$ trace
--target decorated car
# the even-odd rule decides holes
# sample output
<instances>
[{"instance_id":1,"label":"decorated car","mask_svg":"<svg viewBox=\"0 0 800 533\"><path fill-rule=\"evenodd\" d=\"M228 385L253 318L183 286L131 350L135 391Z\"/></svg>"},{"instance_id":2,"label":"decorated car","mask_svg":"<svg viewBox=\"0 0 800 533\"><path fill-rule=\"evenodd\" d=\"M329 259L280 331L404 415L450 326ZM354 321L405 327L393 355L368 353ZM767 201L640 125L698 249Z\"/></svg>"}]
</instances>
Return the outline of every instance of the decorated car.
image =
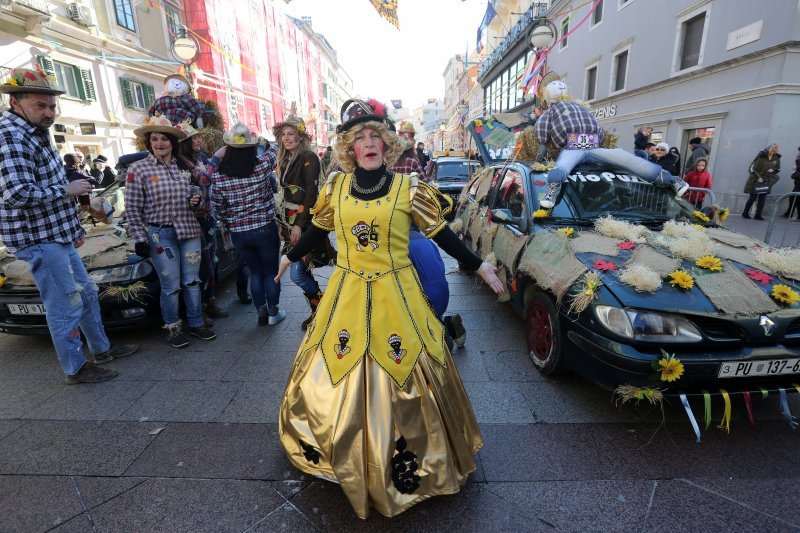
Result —
<instances>
[{"instance_id":1,"label":"decorated car","mask_svg":"<svg viewBox=\"0 0 800 533\"><path fill-rule=\"evenodd\" d=\"M125 194L124 181L117 181L96 195L90 202L99 209L84 211L85 243L78 250L92 281L97 284L103 323L107 329L128 329L160 321L160 284L151 261L135 255L133 243L125 228ZM0 247L0 332L24 335L35 334L48 334L44 306L27 264ZM216 232L217 246L217 274L220 280L235 271L239 264L239 258L234 250L228 234L223 228L218 227ZM137 160L136 154L121 157L118 176L125 177L125 166Z\"/></svg>"},{"instance_id":2,"label":"decorated car","mask_svg":"<svg viewBox=\"0 0 800 533\"><path fill-rule=\"evenodd\" d=\"M731 395L742 395L749 409L751 394L800 392L800 249L774 249L755 239L724 229L728 210L715 205L700 211L676 196L673 188L651 184L623 168L588 164L576 166L565 179L552 209L541 209L540 200L548 191L547 163L535 162L525 156L538 150L521 148L527 134L521 133L503 138L511 147L482 150L489 165L478 171L461 194L452 228L486 261L496 264L507 289L499 299L506 301L524 318L528 350L534 366L550 376L568 369L616 392L622 400L660 400L664 394L682 395L689 414L688 397L723 396L729 415ZM784 400L784 415L794 423Z\"/></svg>"}]
</instances>

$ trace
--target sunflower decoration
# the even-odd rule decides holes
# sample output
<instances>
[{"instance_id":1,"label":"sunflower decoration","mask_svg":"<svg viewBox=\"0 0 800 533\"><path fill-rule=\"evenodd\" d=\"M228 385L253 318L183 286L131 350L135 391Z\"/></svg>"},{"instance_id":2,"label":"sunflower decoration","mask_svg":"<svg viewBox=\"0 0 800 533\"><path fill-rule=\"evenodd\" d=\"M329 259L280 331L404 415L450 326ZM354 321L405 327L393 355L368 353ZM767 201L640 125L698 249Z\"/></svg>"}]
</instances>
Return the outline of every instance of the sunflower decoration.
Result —
<instances>
[{"instance_id":1,"label":"sunflower decoration","mask_svg":"<svg viewBox=\"0 0 800 533\"><path fill-rule=\"evenodd\" d=\"M719 212L719 218L721 222L724 222L728 217L730 213L730 209L726 207L727 208L722 208Z\"/></svg>"},{"instance_id":2,"label":"sunflower decoration","mask_svg":"<svg viewBox=\"0 0 800 533\"><path fill-rule=\"evenodd\" d=\"M557 230L557 233L565 235L568 238L573 238L577 237L577 232L575 232L574 228L570 227L564 227L566 228L561 228Z\"/></svg>"},{"instance_id":3,"label":"sunflower decoration","mask_svg":"<svg viewBox=\"0 0 800 533\"><path fill-rule=\"evenodd\" d=\"M550 211L546 209L537 209L533 214L533 218L536 219L541 219L546 218L550 215Z\"/></svg>"},{"instance_id":4,"label":"sunflower decoration","mask_svg":"<svg viewBox=\"0 0 800 533\"><path fill-rule=\"evenodd\" d=\"M662 358L656 362L653 363L653 368L659 373L659 377L662 381L671 382L679 380L684 372L684 365L680 360L676 358L674 354L670 354L661 348Z\"/></svg>"},{"instance_id":5,"label":"sunflower decoration","mask_svg":"<svg viewBox=\"0 0 800 533\"><path fill-rule=\"evenodd\" d=\"M777 284L772 287L771 296L774 300L784 305L791 306L795 306L800 300L800 294L787 285L781 284Z\"/></svg>"},{"instance_id":6,"label":"sunflower decoration","mask_svg":"<svg viewBox=\"0 0 800 533\"><path fill-rule=\"evenodd\" d=\"M695 228L698 230L702 232L706 232L707 230L705 227L699 224L691 224L691 227Z\"/></svg>"},{"instance_id":7,"label":"sunflower decoration","mask_svg":"<svg viewBox=\"0 0 800 533\"><path fill-rule=\"evenodd\" d=\"M232 140L233 144L245 144L247 140L246 136L242 134L237 134L232 136L231 140Z\"/></svg>"},{"instance_id":8,"label":"sunflower decoration","mask_svg":"<svg viewBox=\"0 0 800 533\"><path fill-rule=\"evenodd\" d=\"M699 210L695 210L693 213L693 218L699 221L704 223L708 223L710 220L710 218Z\"/></svg>"},{"instance_id":9,"label":"sunflower decoration","mask_svg":"<svg viewBox=\"0 0 800 533\"><path fill-rule=\"evenodd\" d=\"M7 277L3 275L0 275L0 287L3 287L5 284L7 280Z\"/></svg>"},{"instance_id":10,"label":"sunflower decoration","mask_svg":"<svg viewBox=\"0 0 800 533\"><path fill-rule=\"evenodd\" d=\"M620 402L624 405L625 403L632 402L639 403L639 401L646 400L652 405L659 403L663 400L663 391L657 388L641 387L625 384L617 387L614 392L614 396L619 398L618 402Z\"/></svg>"},{"instance_id":11,"label":"sunflower decoration","mask_svg":"<svg viewBox=\"0 0 800 533\"><path fill-rule=\"evenodd\" d=\"M6 79L5 84L14 86L18 86L19 84L15 78L14 77L10 77Z\"/></svg>"},{"instance_id":12,"label":"sunflower decoration","mask_svg":"<svg viewBox=\"0 0 800 533\"><path fill-rule=\"evenodd\" d=\"M298 123L296 126L297 131L301 134L304 134L306 131L305 125L302 123Z\"/></svg>"},{"instance_id":13,"label":"sunflower decoration","mask_svg":"<svg viewBox=\"0 0 800 533\"><path fill-rule=\"evenodd\" d=\"M667 277L667 282L674 287L680 289L687 291L691 289L694 285L694 281L691 275L686 271L678 269L670 273Z\"/></svg>"},{"instance_id":14,"label":"sunflower decoration","mask_svg":"<svg viewBox=\"0 0 800 533\"><path fill-rule=\"evenodd\" d=\"M695 264L696 266L711 272L719 272L723 270L723 266L722 262L719 258L709 255L704 256L696 260Z\"/></svg>"},{"instance_id":15,"label":"sunflower decoration","mask_svg":"<svg viewBox=\"0 0 800 533\"><path fill-rule=\"evenodd\" d=\"M567 313L570 314L574 311L577 313L584 311L595 298L599 289L603 284L596 272L588 272L582 277L577 294L573 294Z\"/></svg>"}]
</instances>

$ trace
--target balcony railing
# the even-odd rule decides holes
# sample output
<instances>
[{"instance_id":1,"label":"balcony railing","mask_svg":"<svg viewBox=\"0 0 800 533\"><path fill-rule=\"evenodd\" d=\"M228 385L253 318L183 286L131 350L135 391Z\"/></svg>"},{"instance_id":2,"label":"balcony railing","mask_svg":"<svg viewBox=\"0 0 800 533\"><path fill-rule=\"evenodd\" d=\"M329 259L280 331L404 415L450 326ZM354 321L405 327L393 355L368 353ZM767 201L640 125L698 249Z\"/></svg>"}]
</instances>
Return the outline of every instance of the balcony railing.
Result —
<instances>
[{"instance_id":1,"label":"balcony railing","mask_svg":"<svg viewBox=\"0 0 800 533\"><path fill-rule=\"evenodd\" d=\"M534 2L511 29L500 43L487 57L481 65L478 71L478 78L481 82L492 68L503 59L507 51L517 44L521 39L525 39L531 27L540 18L545 16L548 8L548 3L544 2Z\"/></svg>"}]
</instances>

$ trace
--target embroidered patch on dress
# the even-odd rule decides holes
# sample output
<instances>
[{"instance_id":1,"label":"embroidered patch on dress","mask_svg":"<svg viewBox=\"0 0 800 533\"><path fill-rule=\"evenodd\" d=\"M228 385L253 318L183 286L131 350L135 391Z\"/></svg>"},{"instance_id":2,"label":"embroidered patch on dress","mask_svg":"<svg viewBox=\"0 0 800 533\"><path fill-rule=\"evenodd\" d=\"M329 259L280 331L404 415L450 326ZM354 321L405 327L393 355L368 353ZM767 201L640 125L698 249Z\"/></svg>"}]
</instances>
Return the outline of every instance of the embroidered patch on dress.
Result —
<instances>
[{"instance_id":1,"label":"embroidered patch on dress","mask_svg":"<svg viewBox=\"0 0 800 533\"><path fill-rule=\"evenodd\" d=\"M402 339L398 334L394 333L388 338L388 343L393 349L386 353L390 357L399 365L407 353L407 349L401 349Z\"/></svg>"},{"instance_id":2,"label":"embroidered patch on dress","mask_svg":"<svg viewBox=\"0 0 800 533\"><path fill-rule=\"evenodd\" d=\"M336 350L338 360L341 359L351 351L351 348L347 344L350 338L350 334L346 329L342 329L338 334L339 344L334 345L334 349Z\"/></svg>"},{"instance_id":3,"label":"embroidered patch on dress","mask_svg":"<svg viewBox=\"0 0 800 533\"><path fill-rule=\"evenodd\" d=\"M379 225L375 223L375 219L373 219L372 223L368 225L365 221L360 221L351 228L351 233L356 236L358 242L355 248L359 251L364 251L367 246L371 246L373 251L378 248L378 235Z\"/></svg>"},{"instance_id":4,"label":"embroidered patch on dress","mask_svg":"<svg viewBox=\"0 0 800 533\"><path fill-rule=\"evenodd\" d=\"M391 476L395 487L401 494L411 494L416 491L419 487L420 476L416 475L419 466L416 460L417 456L412 452L406 450L407 446L406 440L401 436L396 443L396 449L397 453L392 457L391 464L392 471Z\"/></svg>"}]
</instances>

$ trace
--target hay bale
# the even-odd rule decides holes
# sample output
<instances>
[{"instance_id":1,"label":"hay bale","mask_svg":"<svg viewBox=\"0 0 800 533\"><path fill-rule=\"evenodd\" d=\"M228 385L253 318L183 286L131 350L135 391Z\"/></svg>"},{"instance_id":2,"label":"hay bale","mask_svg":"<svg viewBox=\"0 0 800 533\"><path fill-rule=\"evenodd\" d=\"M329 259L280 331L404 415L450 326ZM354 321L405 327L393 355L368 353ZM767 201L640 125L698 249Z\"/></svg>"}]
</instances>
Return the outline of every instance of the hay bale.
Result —
<instances>
[{"instance_id":1,"label":"hay bale","mask_svg":"<svg viewBox=\"0 0 800 533\"><path fill-rule=\"evenodd\" d=\"M654 292L662 287L662 280L658 273L643 265L635 264L619 271L619 281L632 287L638 292Z\"/></svg>"},{"instance_id":2,"label":"hay bale","mask_svg":"<svg viewBox=\"0 0 800 533\"><path fill-rule=\"evenodd\" d=\"M651 231L642 225L634 224L616 219L610 215L600 218L595 221L595 230L605 236L638 243L645 242Z\"/></svg>"},{"instance_id":3,"label":"hay bale","mask_svg":"<svg viewBox=\"0 0 800 533\"><path fill-rule=\"evenodd\" d=\"M3 273L7 279L7 283L12 285L29 286L35 286L35 282L31 273L30 268L28 263L24 261L15 259L3 265L2 266Z\"/></svg>"},{"instance_id":4,"label":"hay bale","mask_svg":"<svg viewBox=\"0 0 800 533\"><path fill-rule=\"evenodd\" d=\"M780 248L772 249L763 248L759 249L754 249L752 253L756 260L761 264L779 274L796 279L800 276L800 249L794 248Z\"/></svg>"}]
</instances>

